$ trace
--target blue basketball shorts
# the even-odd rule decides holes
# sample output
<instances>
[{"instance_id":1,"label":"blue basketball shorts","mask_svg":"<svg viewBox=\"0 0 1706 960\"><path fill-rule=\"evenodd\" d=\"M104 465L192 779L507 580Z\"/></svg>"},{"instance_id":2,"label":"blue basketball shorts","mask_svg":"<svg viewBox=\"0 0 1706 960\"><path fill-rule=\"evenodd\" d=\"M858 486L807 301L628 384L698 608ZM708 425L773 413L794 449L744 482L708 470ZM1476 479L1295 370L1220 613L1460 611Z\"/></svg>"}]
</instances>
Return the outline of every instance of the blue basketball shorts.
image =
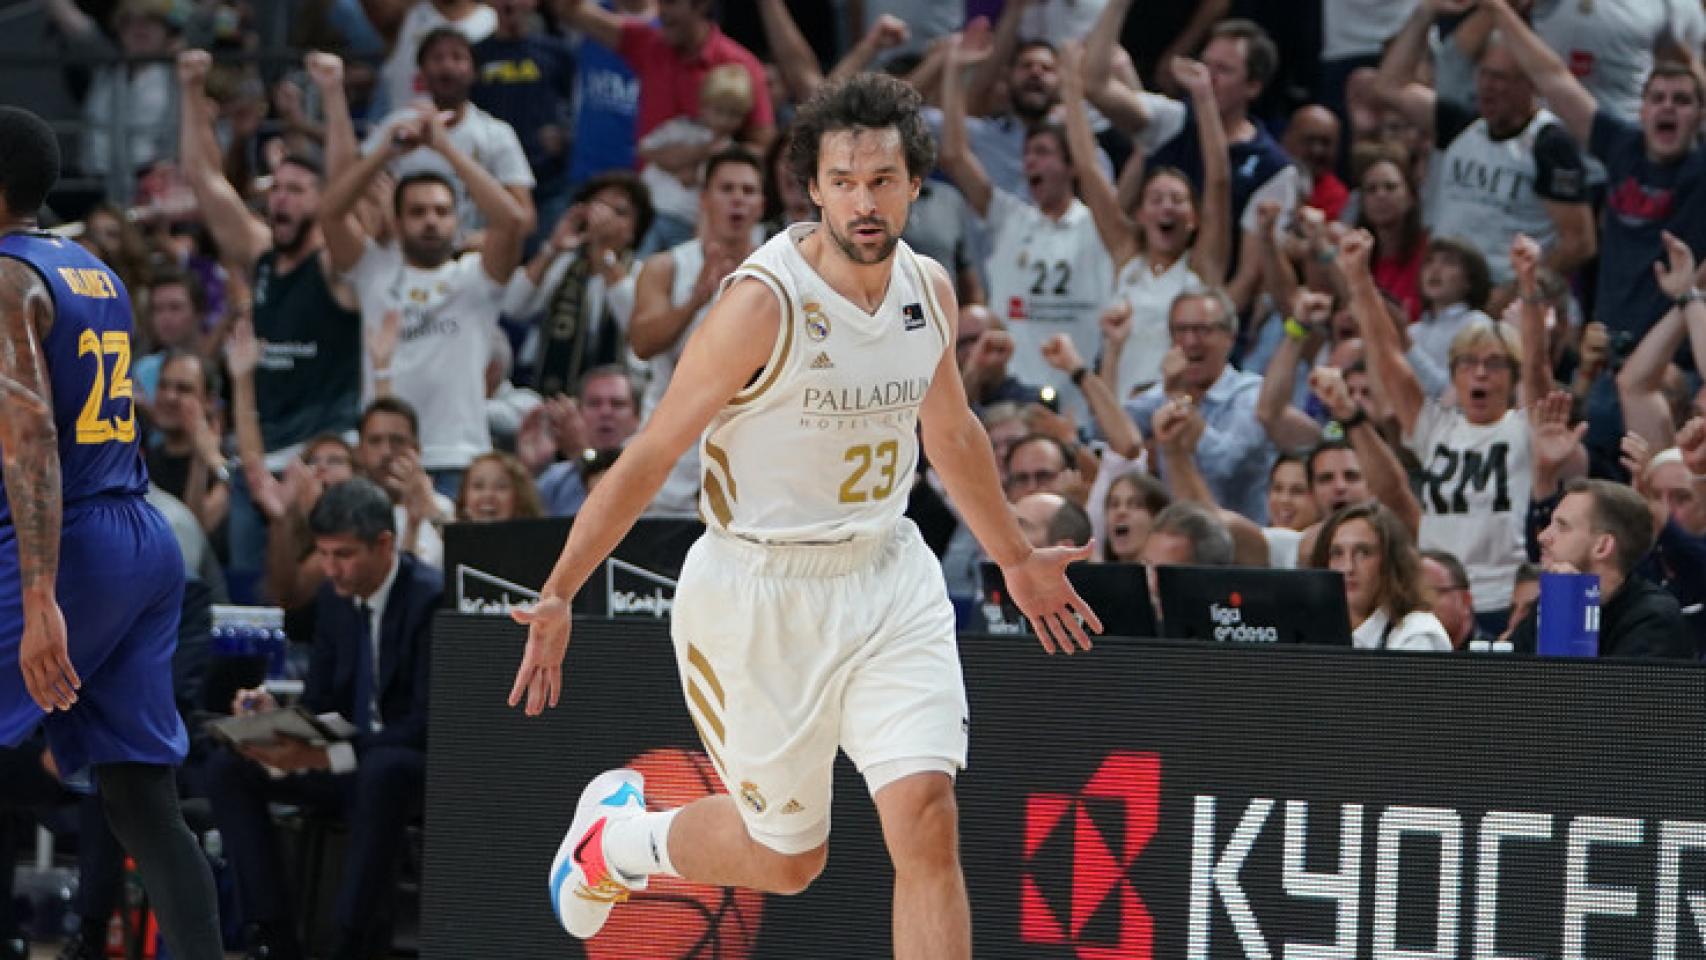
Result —
<instances>
[{"instance_id":1,"label":"blue basketball shorts","mask_svg":"<svg viewBox=\"0 0 1706 960\"><path fill-rule=\"evenodd\" d=\"M69 505L63 517L57 595L66 623L70 657L82 683L72 710L45 714L27 694L19 664L23 616L15 532L10 525L0 528L0 746L17 745L39 724L44 724L50 747L63 776L74 776L91 765L119 762L177 764L187 752L187 733L174 704L172 661L177 639L184 582L182 556L166 519L141 497L119 496Z\"/></svg>"}]
</instances>

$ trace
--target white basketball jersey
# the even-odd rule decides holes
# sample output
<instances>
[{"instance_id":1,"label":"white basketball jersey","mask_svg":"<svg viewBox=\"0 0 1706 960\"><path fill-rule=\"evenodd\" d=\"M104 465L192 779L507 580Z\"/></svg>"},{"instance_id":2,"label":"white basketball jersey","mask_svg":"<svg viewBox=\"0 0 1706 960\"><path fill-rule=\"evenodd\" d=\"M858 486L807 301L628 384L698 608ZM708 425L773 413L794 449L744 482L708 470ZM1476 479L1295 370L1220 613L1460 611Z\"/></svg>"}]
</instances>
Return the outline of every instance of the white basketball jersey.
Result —
<instances>
[{"instance_id":1,"label":"white basketball jersey","mask_svg":"<svg viewBox=\"0 0 1706 960\"><path fill-rule=\"evenodd\" d=\"M702 484L701 513L706 523L739 536L767 542L828 542L880 534L901 518L918 465L917 412L950 339L947 321L931 287L924 260L900 241L892 258L888 292L872 314L851 303L820 277L797 248L820 224L801 222L772 238L724 280L723 288L749 278L765 284L778 298L782 322L771 358L755 382L738 393L714 418L701 440Z\"/></svg>"}]
</instances>

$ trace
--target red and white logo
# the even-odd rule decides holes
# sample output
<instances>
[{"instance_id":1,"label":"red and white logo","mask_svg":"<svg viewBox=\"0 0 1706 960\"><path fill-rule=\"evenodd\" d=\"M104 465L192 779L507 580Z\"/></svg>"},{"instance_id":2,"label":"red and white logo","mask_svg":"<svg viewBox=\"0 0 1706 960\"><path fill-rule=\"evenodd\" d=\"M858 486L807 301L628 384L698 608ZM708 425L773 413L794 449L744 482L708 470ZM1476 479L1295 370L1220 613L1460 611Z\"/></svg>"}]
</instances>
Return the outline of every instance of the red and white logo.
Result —
<instances>
[{"instance_id":1,"label":"red and white logo","mask_svg":"<svg viewBox=\"0 0 1706 960\"><path fill-rule=\"evenodd\" d=\"M1079 960L1153 960L1153 917L1130 879L1130 868L1156 833L1160 802L1161 766L1158 754L1118 751L1109 754L1077 793L1033 793L1027 797L1024 830L1024 873L1021 880L1020 939L1026 943L1072 947ZM1070 869L1062 870L1043 853L1070 843Z\"/></svg>"}]
</instances>

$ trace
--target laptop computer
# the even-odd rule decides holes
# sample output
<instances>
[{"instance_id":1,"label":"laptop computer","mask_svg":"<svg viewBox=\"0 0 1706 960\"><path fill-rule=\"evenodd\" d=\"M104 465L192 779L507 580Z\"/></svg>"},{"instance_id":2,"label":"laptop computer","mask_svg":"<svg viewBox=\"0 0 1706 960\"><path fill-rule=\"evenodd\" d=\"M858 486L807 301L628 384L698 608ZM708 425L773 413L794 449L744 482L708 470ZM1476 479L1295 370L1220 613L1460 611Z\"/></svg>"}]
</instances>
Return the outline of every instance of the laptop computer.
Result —
<instances>
[{"instance_id":1,"label":"laptop computer","mask_svg":"<svg viewBox=\"0 0 1706 960\"><path fill-rule=\"evenodd\" d=\"M1335 571L1309 569L1284 570L1263 568L1212 566L1162 566L1156 571L1166 637L1227 642L1278 643L1350 646L1352 642L1343 576Z\"/></svg>"}]
</instances>

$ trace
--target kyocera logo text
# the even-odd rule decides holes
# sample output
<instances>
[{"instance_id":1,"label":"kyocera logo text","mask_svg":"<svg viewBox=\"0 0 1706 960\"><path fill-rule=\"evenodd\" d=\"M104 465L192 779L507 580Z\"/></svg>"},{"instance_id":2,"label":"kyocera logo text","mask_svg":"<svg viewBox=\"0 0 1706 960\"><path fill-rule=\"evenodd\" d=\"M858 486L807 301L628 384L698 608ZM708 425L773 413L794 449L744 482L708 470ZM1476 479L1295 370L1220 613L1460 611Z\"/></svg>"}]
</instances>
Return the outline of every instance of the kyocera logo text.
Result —
<instances>
[{"instance_id":1,"label":"kyocera logo text","mask_svg":"<svg viewBox=\"0 0 1706 960\"><path fill-rule=\"evenodd\" d=\"M1338 839L1310 836L1309 802L1256 797L1242 801L1198 794L1193 803L1187 960L1218 958L1360 957L1359 944L1371 943L1374 958L1501 958L1534 955L1513 952L1507 938L1545 939L1568 960L1610 955L1587 947L1592 927L1620 936L1617 956L1675 960L1695 938L1706 938L1706 892L1699 888L1697 865L1706 848L1706 823L1495 810L1478 815L1444 807L1338 805ZM1298 929L1295 910L1276 909L1272 881L1276 872L1285 897L1330 905L1308 929ZM1537 914L1536 888L1563 891ZM1216 906L1230 923L1230 937L1216 932ZM1280 851L1258 844L1269 831L1280 834ZM1634 872L1614 872L1634 857L1643 862Z\"/></svg>"},{"instance_id":2,"label":"kyocera logo text","mask_svg":"<svg viewBox=\"0 0 1706 960\"><path fill-rule=\"evenodd\" d=\"M1151 960L1153 953L1153 918L1129 878L1129 869L1156 832L1160 797L1160 759L1156 754L1125 752L1110 753L1078 793L1033 793L1027 798L1024 831L1024 874L1021 880L1020 939L1027 943L1072 947L1080 960Z\"/></svg>"}]
</instances>

